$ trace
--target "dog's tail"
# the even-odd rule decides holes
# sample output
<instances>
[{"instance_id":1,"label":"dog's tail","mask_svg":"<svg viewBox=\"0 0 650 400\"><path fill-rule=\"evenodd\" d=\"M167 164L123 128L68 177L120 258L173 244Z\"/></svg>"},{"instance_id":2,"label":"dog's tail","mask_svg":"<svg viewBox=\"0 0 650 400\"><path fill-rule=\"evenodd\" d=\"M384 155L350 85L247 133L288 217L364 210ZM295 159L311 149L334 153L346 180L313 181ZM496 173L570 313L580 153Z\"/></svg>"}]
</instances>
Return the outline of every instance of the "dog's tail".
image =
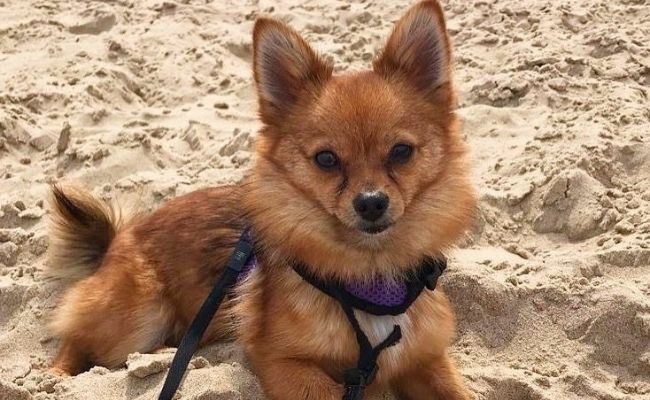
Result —
<instances>
[{"instance_id":1,"label":"dog's tail","mask_svg":"<svg viewBox=\"0 0 650 400\"><path fill-rule=\"evenodd\" d=\"M119 213L109 204L78 188L66 186L53 185L50 203L50 228L49 262L48 271L50 276L71 281L81 279L92 274L100 264L110 245L121 225L121 219Z\"/></svg>"}]
</instances>

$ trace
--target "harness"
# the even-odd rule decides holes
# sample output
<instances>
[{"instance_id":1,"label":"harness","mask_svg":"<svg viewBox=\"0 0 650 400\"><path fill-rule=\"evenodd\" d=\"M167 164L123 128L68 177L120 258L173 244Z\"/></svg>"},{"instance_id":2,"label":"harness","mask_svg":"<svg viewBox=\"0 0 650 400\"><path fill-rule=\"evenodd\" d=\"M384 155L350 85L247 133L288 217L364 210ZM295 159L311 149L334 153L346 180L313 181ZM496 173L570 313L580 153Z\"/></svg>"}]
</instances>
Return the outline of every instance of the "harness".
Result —
<instances>
[{"instance_id":1,"label":"harness","mask_svg":"<svg viewBox=\"0 0 650 400\"><path fill-rule=\"evenodd\" d=\"M298 263L292 265L294 271L306 282L338 302L355 333L359 349L359 355L356 367L345 371L343 375L345 387L343 400L362 400L365 388L373 382L378 370L377 360L382 351L397 344L403 336L399 325L394 325L392 332L381 342L373 347L355 315L354 309L374 315L402 315L418 297L425 288L433 291L446 266L446 259L426 257L423 261L401 280L389 281L378 279L365 282L342 283L338 281L326 281L310 272L306 265ZM198 347L201 338L211 321L226 293L257 266L252 237L248 229L241 236L221 276L218 280L182 339L171 365L158 400L172 400L192 356Z\"/></svg>"}]
</instances>

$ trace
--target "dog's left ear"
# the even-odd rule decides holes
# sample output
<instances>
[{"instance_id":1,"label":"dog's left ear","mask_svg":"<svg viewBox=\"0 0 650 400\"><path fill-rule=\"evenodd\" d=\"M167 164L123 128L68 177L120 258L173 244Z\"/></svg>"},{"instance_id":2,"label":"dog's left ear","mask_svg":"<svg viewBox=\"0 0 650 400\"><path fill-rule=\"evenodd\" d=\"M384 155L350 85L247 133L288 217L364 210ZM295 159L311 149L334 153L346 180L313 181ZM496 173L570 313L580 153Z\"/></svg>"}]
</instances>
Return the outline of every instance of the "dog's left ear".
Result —
<instances>
[{"instance_id":1,"label":"dog's left ear","mask_svg":"<svg viewBox=\"0 0 650 400\"><path fill-rule=\"evenodd\" d=\"M451 50L446 28L442 9L437 1L429 0L415 5L398 21L385 47L373 64L375 72L388 79L398 79L405 80L427 98L438 88L451 80Z\"/></svg>"}]
</instances>

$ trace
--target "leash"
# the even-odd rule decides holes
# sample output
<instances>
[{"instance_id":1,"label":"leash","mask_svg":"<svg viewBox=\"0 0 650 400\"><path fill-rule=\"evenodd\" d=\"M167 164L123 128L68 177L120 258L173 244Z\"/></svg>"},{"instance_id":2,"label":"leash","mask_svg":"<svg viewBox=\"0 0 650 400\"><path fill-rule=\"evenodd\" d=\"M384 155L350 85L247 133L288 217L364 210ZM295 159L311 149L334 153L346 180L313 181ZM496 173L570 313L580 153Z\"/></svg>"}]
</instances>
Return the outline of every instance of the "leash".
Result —
<instances>
[{"instance_id":1,"label":"leash","mask_svg":"<svg viewBox=\"0 0 650 400\"><path fill-rule=\"evenodd\" d=\"M253 246L248 229L241 236L223 272L197 314L181 341L175 354L158 400L172 400L181 382L190 360L197 349L202 337L224 298L228 289L235 285L247 262L253 254Z\"/></svg>"},{"instance_id":2,"label":"leash","mask_svg":"<svg viewBox=\"0 0 650 400\"><path fill-rule=\"evenodd\" d=\"M397 344L402 338L400 325L394 325L393 330L381 343L373 347L360 325L353 311L357 309L377 315L397 315L403 313L414 302L425 287L433 291L439 278L446 268L446 259L424 259L417 275L408 282L408 294L404 303L398 306L379 306L352 296L341 284L323 281L311 274L302 265L294 265L293 268L305 281L333 298L339 303L354 331L359 348L359 356L356 368L344 370L344 394L342 400L363 400L365 388L373 382L378 370L377 360L382 351ZM223 272L184 335L175 354L161 391L158 400L172 400L181 382L192 356L198 348L201 339L229 289L236 285L239 277L247 268L248 263L254 255L254 248L249 230L244 230Z\"/></svg>"}]
</instances>

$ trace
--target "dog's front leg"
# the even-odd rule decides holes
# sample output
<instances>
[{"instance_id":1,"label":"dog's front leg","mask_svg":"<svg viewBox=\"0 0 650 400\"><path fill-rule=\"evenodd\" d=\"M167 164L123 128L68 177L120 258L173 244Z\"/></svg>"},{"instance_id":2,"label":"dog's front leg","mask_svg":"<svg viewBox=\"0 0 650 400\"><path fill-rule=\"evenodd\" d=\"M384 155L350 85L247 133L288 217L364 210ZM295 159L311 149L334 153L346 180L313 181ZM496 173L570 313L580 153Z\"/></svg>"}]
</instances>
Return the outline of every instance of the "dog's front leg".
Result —
<instances>
[{"instance_id":1,"label":"dog's front leg","mask_svg":"<svg viewBox=\"0 0 650 400\"><path fill-rule=\"evenodd\" d=\"M447 355L442 355L428 362L428 365L419 365L419 368L412 368L396 379L393 386L397 396L401 400L471 400L474 398L466 388L459 373Z\"/></svg>"},{"instance_id":2,"label":"dog's front leg","mask_svg":"<svg viewBox=\"0 0 650 400\"><path fill-rule=\"evenodd\" d=\"M318 366L307 360L283 359L274 359L256 363L256 369L266 395L269 400L285 400L289 399L312 400L341 400L344 394L342 385L337 383Z\"/></svg>"}]
</instances>

